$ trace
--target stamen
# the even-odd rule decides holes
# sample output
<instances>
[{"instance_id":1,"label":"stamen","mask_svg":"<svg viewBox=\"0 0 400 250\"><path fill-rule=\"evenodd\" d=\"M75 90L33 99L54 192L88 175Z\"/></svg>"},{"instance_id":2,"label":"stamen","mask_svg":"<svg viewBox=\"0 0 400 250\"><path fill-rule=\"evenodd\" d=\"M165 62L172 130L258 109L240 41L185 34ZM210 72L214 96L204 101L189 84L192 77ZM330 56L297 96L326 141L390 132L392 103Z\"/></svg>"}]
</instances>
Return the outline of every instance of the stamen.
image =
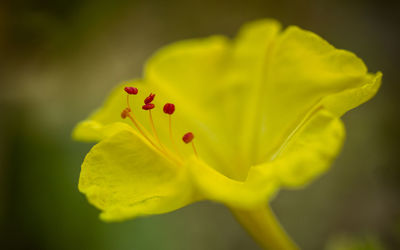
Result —
<instances>
[{"instance_id":1,"label":"stamen","mask_svg":"<svg viewBox=\"0 0 400 250\"><path fill-rule=\"evenodd\" d=\"M131 112L130 108L127 108L122 111L121 116L124 120L127 116L130 119L142 136L148 141L157 149L161 151L159 147L150 139L142 129L138 122L137 122L135 118Z\"/></svg>"},{"instance_id":2,"label":"stamen","mask_svg":"<svg viewBox=\"0 0 400 250\"><path fill-rule=\"evenodd\" d=\"M150 103L143 105L142 108L144 110L150 110L154 108L156 106L154 104Z\"/></svg>"},{"instance_id":3,"label":"stamen","mask_svg":"<svg viewBox=\"0 0 400 250\"><path fill-rule=\"evenodd\" d=\"M153 121L151 109L149 109L149 117L150 121L154 136L156 139L158 143L164 151L165 151L163 146L160 140L156 131L155 126ZM150 104L145 104L148 105Z\"/></svg>"},{"instance_id":4,"label":"stamen","mask_svg":"<svg viewBox=\"0 0 400 250\"><path fill-rule=\"evenodd\" d=\"M145 98L144 103L147 104L151 103L153 100L155 96L156 95L152 93L151 92L149 96Z\"/></svg>"},{"instance_id":5,"label":"stamen","mask_svg":"<svg viewBox=\"0 0 400 250\"><path fill-rule=\"evenodd\" d=\"M128 107L129 108L125 108L121 113L121 118L124 119L126 118L131 111L132 110Z\"/></svg>"},{"instance_id":6,"label":"stamen","mask_svg":"<svg viewBox=\"0 0 400 250\"><path fill-rule=\"evenodd\" d=\"M170 140L175 151L180 157L181 155L177 147L173 138L172 125L172 116L170 116L174 113L175 109L175 105L171 103L166 103L163 108L164 113L168 114L169 116L169 134Z\"/></svg>"},{"instance_id":7,"label":"stamen","mask_svg":"<svg viewBox=\"0 0 400 250\"><path fill-rule=\"evenodd\" d=\"M130 94L131 95L136 95L138 93L138 89L134 87L125 87L124 89L126 93Z\"/></svg>"},{"instance_id":8,"label":"stamen","mask_svg":"<svg viewBox=\"0 0 400 250\"><path fill-rule=\"evenodd\" d=\"M171 103L166 103L163 108L164 113L169 114L169 134L172 145L177 155L174 154L163 146L159 137L157 133L153 119L151 110L155 108L155 105L151 102L155 99L155 94L151 93L148 97L145 98L144 103L142 107L143 110L149 110L149 119L153 134L153 137L149 135L148 131L136 120L130 106L129 97L131 95L135 95L138 93L138 89L134 87L125 87L124 89L127 94L127 107L121 113L121 118L124 119L127 117L131 120L134 125L139 132L153 147L170 160L175 162L179 165L183 164L182 160L181 155L177 147L173 138L172 123L172 119L171 115L175 112L175 105ZM196 158L199 158L193 139L195 138L192 132L189 132L184 135L182 139L186 144L191 143ZM151 139L156 138L157 144Z\"/></svg>"},{"instance_id":9,"label":"stamen","mask_svg":"<svg viewBox=\"0 0 400 250\"><path fill-rule=\"evenodd\" d=\"M164 113L171 115L174 113L175 109L175 105L171 103L166 103L163 108Z\"/></svg>"},{"instance_id":10,"label":"stamen","mask_svg":"<svg viewBox=\"0 0 400 250\"><path fill-rule=\"evenodd\" d=\"M151 102L154 100L155 94L149 93L151 94L147 97L146 97L144 101L145 105L142 106L143 111L144 110L148 110L149 112L149 116L150 122L153 132L154 136L156 139L158 143L163 150L165 152L166 152L160 140L156 131L152 116L151 109L152 109L156 106Z\"/></svg>"},{"instance_id":11,"label":"stamen","mask_svg":"<svg viewBox=\"0 0 400 250\"><path fill-rule=\"evenodd\" d=\"M181 166L183 164L180 158L170 154L168 151L164 149L156 132L154 124L152 117L151 110L156 106L150 102L155 98L155 94L150 94L146 101L145 99L145 104L142 108L145 110L149 110L150 122L153 130L154 136L157 140L160 146L157 146L153 141L147 134L148 134L147 130L136 120L134 114L133 114L129 104L129 95L134 94L135 96L138 92L137 88L129 87L125 87L124 90L128 93L127 98L127 103L128 107L121 112L121 116L124 120L127 116L130 119L139 132L152 146L167 158Z\"/></svg>"},{"instance_id":12,"label":"stamen","mask_svg":"<svg viewBox=\"0 0 400 250\"><path fill-rule=\"evenodd\" d=\"M185 134L182 138L183 141L187 144L191 142L194 138L194 136L192 132L189 132Z\"/></svg>"},{"instance_id":13,"label":"stamen","mask_svg":"<svg viewBox=\"0 0 400 250\"><path fill-rule=\"evenodd\" d=\"M136 95L138 93L138 89L134 87L125 87L124 89L127 94L128 94L127 97L127 104L128 108L130 108L129 95Z\"/></svg>"},{"instance_id":14,"label":"stamen","mask_svg":"<svg viewBox=\"0 0 400 250\"><path fill-rule=\"evenodd\" d=\"M199 159L196 148L193 141L194 137L193 133L191 132L186 133L183 137L182 140L187 144L191 142L194 153L197 159L198 157Z\"/></svg>"}]
</instances>

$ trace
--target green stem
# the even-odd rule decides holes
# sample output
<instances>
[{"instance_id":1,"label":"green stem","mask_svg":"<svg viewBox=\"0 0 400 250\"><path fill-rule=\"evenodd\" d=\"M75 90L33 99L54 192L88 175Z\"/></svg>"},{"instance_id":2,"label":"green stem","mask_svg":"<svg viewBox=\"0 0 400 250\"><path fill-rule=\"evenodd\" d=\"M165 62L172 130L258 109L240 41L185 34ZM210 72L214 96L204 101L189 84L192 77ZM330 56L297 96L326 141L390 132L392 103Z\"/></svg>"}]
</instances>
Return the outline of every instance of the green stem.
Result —
<instances>
[{"instance_id":1,"label":"green stem","mask_svg":"<svg viewBox=\"0 0 400 250\"><path fill-rule=\"evenodd\" d=\"M230 209L236 218L249 233L264 249L277 250L290 250L299 249L293 241L289 237L279 223L270 207L267 206L263 208L259 208L251 210L242 210L235 208L230 207Z\"/></svg>"}]
</instances>

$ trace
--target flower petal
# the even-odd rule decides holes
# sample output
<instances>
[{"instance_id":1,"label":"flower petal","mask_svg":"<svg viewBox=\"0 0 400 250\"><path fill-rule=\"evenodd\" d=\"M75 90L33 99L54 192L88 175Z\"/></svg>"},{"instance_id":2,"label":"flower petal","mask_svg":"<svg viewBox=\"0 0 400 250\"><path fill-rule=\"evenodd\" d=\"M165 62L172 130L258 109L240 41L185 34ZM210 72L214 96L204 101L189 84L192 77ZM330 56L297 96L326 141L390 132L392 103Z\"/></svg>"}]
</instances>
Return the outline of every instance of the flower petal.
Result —
<instances>
[{"instance_id":1,"label":"flower petal","mask_svg":"<svg viewBox=\"0 0 400 250\"><path fill-rule=\"evenodd\" d=\"M175 165L161 156L130 129L126 129L118 132L104 139L92 148L83 162L79 184L79 190L86 195L90 203L102 210L101 218L106 221L117 221L145 215L165 213L182 207L195 200L193 190L185 168Z\"/></svg>"},{"instance_id":2,"label":"flower petal","mask_svg":"<svg viewBox=\"0 0 400 250\"><path fill-rule=\"evenodd\" d=\"M266 164L279 178L282 186L293 187L302 186L313 180L313 179L326 171L330 166L333 160L339 152L342 146L345 136L345 131L344 126L340 119L322 107L321 107L305 118L304 123L299 126L286 140L280 149L274 156L274 160Z\"/></svg>"},{"instance_id":3,"label":"flower petal","mask_svg":"<svg viewBox=\"0 0 400 250\"><path fill-rule=\"evenodd\" d=\"M340 115L372 97L379 85L380 77L368 74L365 66L361 60L350 52L336 49L321 38L314 34L296 27L290 27L280 34L280 23L267 19L244 25L234 43L228 43L224 37L213 37L180 42L163 48L150 59L145 69L145 79L153 85L164 90L177 100L186 116L190 128L194 128L201 138L200 148L206 162L228 177L243 181L247 176L249 167L269 161L271 157L309 112L321 104L334 113Z\"/></svg>"},{"instance_id":4,"label":"flower petal","mask_svg":"<svg viewBox=\"0 0 400 250\"><path fill-rule=\"evenodd\" d=\"M193 159L187 164L196 185L202 195L208 199L224 203L232 207L247 209L256 207L262 205L274 196L277 190L281 187L295 187L302 186L308 183L327 169L336 155L338 154L344 139L344 128L341 121L324 108L319 109L308 115L308 117L287 140L285 144L275 156L274 160L251 167L246 181L239 181L231 179L216 171L203 162Z\"/></svg>"},{"instance_id":5,"label":"flower petal","mask_svg":"<svg viewBox=\"0 0 400 250\"><path fill-rule=\"evenodd\" d=\"M92 142L98 141L117 132L126 128L126 125L132 125L127 119L123 120L121 117L121 112L127 107L126 92L123 90L125 86L137 86L144 87L145 85L139 80L132 81L123 83L114 88L109 96L101 107L74 128L72 135L75 140ZM131 107L136 116L144 113L140 109L140 105L136 105ZM138 103L137 97L141 101L147 93L145 91L141 92L133 98Z\"/></svg>"},{"instance_id":6,"label":"flower petal","mask_svg":"<svg viewBox=\"0 0 400 250\"><path fill-rule=\"evenodd\" d=\"M340 115L371 98L378 88L380 80L379 73L375 76L368 74L364 63L351 52L337 49L315 34L293 26L288 28L274 39L264 38L264 42L270 46L258 56L263 60L251 59L260 63L252 68L262 68L258 73L258 78L248 78L256 80L250 82L247 104L248 110L242 117L244 121L240 134L243 151L251 161L249 165L259 164L269 161L274 153L310 111L322 104L334 113ZM248 36L256 36L259 32L261 23L257 23L244 33ZM243 38L236 42L246 44L241 46L253 47L261 42ZM242 73L247 75L248 70L244 66ZM235 60L240 60L240 56Z\"/></svg>"},{"instance_id":7,"label":"flower petal","mask_svg":"<svg viewBox=\"0 0 400 250\"><path fill-rule=\"evenodd\" d=\"M194 39L176 43L165 47L155 54L148 62L145 69L145 80L160 89L164 90L181 108L185 116L183 120L187 121L187 128L193 129L198 139L199 151L202 152L202 158L214 168L230 177L243 180L247 175L247 168L243 166L249 163L242 154L241 143L238 139L243 118L241 114L247 112L245 93L260 69L259 62L259 56L268 44L264 39L273 39L281 27L275 20L262 20L262 26L258 25L257 32L254 36L243 34L239 36L252 45L247 47L246 42L234 44L223 37L217 36L201 39ZM243 70L245 74L237 74Z\"/></svg>"},{"instance_id":8,"label":"flower petal","mask_svg":"<svg viewBox=\"0 0 400 250\"><path fill-rule=\"evenodd\" d=\"M214 89L218 87L215 83L218 83L226 68L226 64L230 50L230 43L228 39L222 36L214 36L206 38L188 40L174 43L161 49L152 56L148 61L145 67L144 77L145 81L155 85L158 88L163 90L175 99L181 99L190 106L197 106L202 110L201 106L210 95L213 95Z\"/></svg>"},{"instance_id":9,"label":"flower petal","mask_svg":"<svg viewBox=\"0 0 400 250\"><path fill-rule=\"evenodd\" d=\"M274 173L265 168L258 167L250 169L248 177L245 181L240 181L229 178L212 168L204 162L193 157L190 161L187 162L186 167L189 169L194 182L201 196L207 199L223 203L232 207L251 208L264 204L273 196L279 187L279 183Z\"/></svg>"},{"instance_id":10,"label":"flower petal","mask_svg":"<svg viewBox=\"0 0 400 250\"><path fill-rule=\"evenodd\" d=\"M231 113L225 112L224 105L231 103L226 100L228 93L220 91L227 90L223 84L225 75L228 69L231 49L231 44L227 38L220 36L214 36L207 38L186 40L166 46L152 56L146 65L144 80L161 91L173 101L177 108L181 110L177 118L179 122L178 126L185 126L187 130L192 131L196 137L196 143L203 159L215 168L229 176L235 176L235 170L229 168L231 160L234 156L235 137L225 131L233 124Z\"/></svg>"},{"instance_id":11,"label":"flower petal","mask_svg":"<svg viewBox=\"0 0 400 250\"><path fill-rule=\"evenodd\" d=\"M359 87L347 89L338 93L326 97L321 101L322 105L334 113L335 115L340 116L349 110L354 108L369 100L375 95L379 88L381 84L382 77L382 73L380 72L374 74L368 74L366 78L364 83Z\"/></svg>"}]
</instances>

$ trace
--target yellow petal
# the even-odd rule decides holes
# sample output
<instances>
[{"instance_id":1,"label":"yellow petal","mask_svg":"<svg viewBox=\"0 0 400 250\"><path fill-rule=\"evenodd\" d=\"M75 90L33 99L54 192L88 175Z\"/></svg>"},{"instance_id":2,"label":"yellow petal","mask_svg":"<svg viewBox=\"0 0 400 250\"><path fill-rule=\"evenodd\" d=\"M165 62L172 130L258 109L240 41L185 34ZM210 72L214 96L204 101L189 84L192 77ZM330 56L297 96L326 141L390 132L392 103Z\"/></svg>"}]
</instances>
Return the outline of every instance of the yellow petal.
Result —
<instances>
[{"instance_id":1,"label":"yellow petal","mask_svg":"<svg viewBox=\"0 0 400 250\"><path fill-rule=\"evenodd\" d=\"M179 208L186 205L195 199L192 187L185 168L178 166L167 160L151 148L148 144L143 142L132 129L126 129L118 132L104 139L92 148L83 162L79 184L79 190L87 196L89 202L101 210L101 218L106 221L117 221L145 215L165 213Z\"/></svg>"},{"instance_id":2,"label":"yellow petal","mask_svg":"<svg viewBox=\"0 0 400 250\"><path fill-rule=\"evenodd\" d=\"M345 137L345 130L343 124L340 119L322 107L308 115L305 119L285 141L281 148L275 154L272 161L265 164L268 169L278 175L282 186L295 187L305 185L316 177L325 172L329 167L341 148Z\"/></svg>"},{"instance_id":3,"label":"yellow petal","mask_svg":"<svg viewBox=\"0 0 400 250\"><path fill-rule=\"evenodd\" d=\"M290 137L286 141L282 148L277 152L273 160L265 163L253 166L249 170L248 178L244 181L239 181L231 179L216 171L205 163L194 159L187 163L187 166L190 170L193 180L200 192L205 198L227 204L229 206L244 209L248 209L263 205L270 199L271 199L280 187L294 187L303 186L327 170L333 160L340 150L344 137L344 128L342 122L328 111L322 108L320 108L309 115Z\"/></svg>"},{"instance_id":4,"label":"yellow petal","mask_svg":"<svg viewBox=\"0 0 400 250\"><path fill-rule=\"evenodd\" d=\"M148 61L145 67L144 78L146 82L150 83L169 94L173 99L182 99L190 106L198 106L203 112L204 110L200 105L205 104L206 99L213 95L214 89L218 87L216 85L224 72L229 54L230 44L229 40L222 36L212 36L212 37L200 39L193 39L174 43L163 48L154 54Z\"/></svg>"},{"instance_id":5,"label":"yellow petal","mask_svg":"<svg viewBox=\"0 0 400 250\"><path fill-rule=\"evenodd\" d=\"M240 34L239 43L233 44L223 37L217 36L201 39L195 39L176 43L165 47L155 54L148 62L145 69L145 80L168 94L178 105L186 116L182 120L186 121L187 127L194 130L203 159L214 168L232 178L243 180L247 175L247 166L248 162L247 155L242 155L242 142L238 140L242 125L244 120L242 114L250 111L246 105L246 99L251 97L245 95L255 78L257 78L261 69L259 63L263 60L261 56L268 46L266 40L273 40L280 28L280 24L272 20L263 20L256 24L250 24L248 28L258 30L254 32Z\"/></svg>"},{"instance_id":6,"label":"yellow petal","mask_svg":"<svg viewBox=\"0 0 400 250\"><path fill-rule=\"evenodd\" d=\"M338 116L342 115L349 110L354 108L367 101L375 95L379 88L381 84L382 77L382 73L379 72L375 74L368 74L366 78L364 83L359 87L351 88L329 96L325 97L322 101L322 105L331 111Z\"/></svg>"},{"instance_id":7,"label":"yellow petal","mask_svg":"<svg viewBox=\"0 0 400 250\"><path fill-rule=\"evenodd\" d=\"M274 173L263 167L255 167L250 169L247 179L244 181L238 181L227 177L211 167L204 162L193 157L190 161L187 162L186 167L190 170L191 176L201 196L207 199L223 203L232 207L249 208L255 207L266 203L275 193L278 187L279 183Z\"/></svg>"},{"instance_id":8,"label":"yellow petal","mask_svg":"<svg viewBox=\"0 0 400 250\"><path fill-rule=\"evenodd\" d=\"M103 124L96 120L89 119L79 122L73 132L73 138L76 140L84 141L88 142L99 141L102 139L112 135L122 130L126 130L129 125L125 123L121 122L116 122Z\"/></svg>"},{"instance_id":9,"label":"yellow petal","mask_svg":"<svg viewBox=\"0 0 400 250\"><path fill-rule=\"evenodd\" d=\"M192 131L195 135L198 149L203 159L215 168L229 176L233 176L237 173L229 167L233 157L235 157L235 137L226 132L233 125L231 111L225 112L224 105L232 103L226 100L228 95L223 84L229 64L231 44L226 37L219 36L213 36L208 38L187 40L168 45L160 50L151 57L145 68L145 80L173 101L180 112L175 118L178 131Z\"/></svg>"},{"instance_id":10,"label":"yellow petal","mask_svg":"<svg viewBox=\"0 0 400 250\"><path fill-rule=\"evenodd\" d=\"M124 86L136 86L140 88L145 88L146 85L139 80L135 80L120 84L114 88L102 106L87 118L75 127L72 135L75 140L84 141L98 141L119 131L127 125L132 126L129 119L121 119L121 112L127 107L126 94L124 90ZM136 103L131 107L134 114L141 116L143 113L140 108L143 100L148 93L144 90L140 91L137 96L132 96L131 99Z\"/></svg>"},{"instance_id":11,"label":"yellow petal","mask_svg":"<svg viewBox=\"0 0 400 250\"><path fill-rule=\"evenodd\" d=\"M185 115L182 120L186 120L187 127L193 128L200 139L199 146L207 163L228 177L243 181L247 177L249 166L267 162L275 151L279 148L286 138L298 125L309 111L322 104L335 113L335 109L342 109L340 114L356 106L370 98L376 91L380 82L367 73L366 67L360 59L350 52L336 49L321 38L310 32L291 26L281 34L279 22L267 19L258 21L245 25L232 45L223 37L214 37L185 41L173 44L162 49L151 58L146 66L145 79L157 88L162 89L176 100Z\"/></svg>"},{"instance_id":12,"label":"yellow petal","mask_svg":"<svg viewBox=\"0 0 400 250\"><path fill-rule=\"evenodd\" d=\"M376 91L379 85L379 74L375 77L369 74L363 62L351 52L336 49L321 38L311 32L305 31L297 27L289 27L282 33L278 35L273 39L266 37L262 40L270 45L259 54L259 60L252 58L251 61L258 61L258 65L253 65L253 68L261 68L257 77L249 77L252 81L248 81L249 90L245 102L248 112L243 112L243 126L240 133L242 150L247 155L243 158L251 159L248 166L258 164L269 161L271 157L309 112L322 104L334 113L339 115L369 99ZM262 23L257 23L244 32L249 37L255 37L261 28L257 25L267 25ZM242 38L236 42L246 44L241 46L251 47L256 43L251 39ZM243 71L244 75L248 69Z\"/></svg>"},{"instance_id":13,"label":"yellow petal","mask_svg":"<svg viewBox=\"0 0 400 250\"><path fill-rule=\"evenodd\" d=\"M234 162L236 162L236 171L240 172L241 179L245 178L250 166L258 162L255 157L256 150L253 147L259 147L258 142L260 131L259 123L260 119L265 120L265 113L260 105L260 100L267 98L269 93L261 90L261 86L268 84L264 76L266 73L269 62L272 58L271 52L280 33L281 26L277 21L269 19L264 19L249 23L243 26L234 42L230 75L227 76L232 86L228 93L236 92L231 101L236 104L229 104L232 106L231 111L227 110L224 113L230 113L235 121L231 125L232 130L228 130L236 139L236 144L239 145L236 149ZM279 101L272 106L274 107L281 106ZM272 119L268 119L269 122L276 122Z\"/></svg>"}]
</instances>

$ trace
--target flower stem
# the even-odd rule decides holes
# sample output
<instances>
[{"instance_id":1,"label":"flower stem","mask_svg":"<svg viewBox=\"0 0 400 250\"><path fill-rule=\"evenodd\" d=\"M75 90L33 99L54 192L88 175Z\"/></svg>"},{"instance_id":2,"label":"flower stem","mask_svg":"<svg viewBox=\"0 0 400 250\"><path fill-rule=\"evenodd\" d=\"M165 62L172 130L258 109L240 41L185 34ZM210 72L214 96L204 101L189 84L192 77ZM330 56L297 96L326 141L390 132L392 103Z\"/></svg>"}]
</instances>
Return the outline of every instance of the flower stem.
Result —
<instances>
[{"instance_id":1,"label":"flower stem","mask_svg":"<svg viewBox=\"0 0 400 250\"><path fill-rule=\"evenodd\" d=\"M236 218L241 224L248 232L264 249L277 250L289 250L300 249L290 238L286 233L277 220L273 212L268 205L263 208L259 208L251 210L243 210L231 207L230 209Z\"/></svg>"}]
</instances>

